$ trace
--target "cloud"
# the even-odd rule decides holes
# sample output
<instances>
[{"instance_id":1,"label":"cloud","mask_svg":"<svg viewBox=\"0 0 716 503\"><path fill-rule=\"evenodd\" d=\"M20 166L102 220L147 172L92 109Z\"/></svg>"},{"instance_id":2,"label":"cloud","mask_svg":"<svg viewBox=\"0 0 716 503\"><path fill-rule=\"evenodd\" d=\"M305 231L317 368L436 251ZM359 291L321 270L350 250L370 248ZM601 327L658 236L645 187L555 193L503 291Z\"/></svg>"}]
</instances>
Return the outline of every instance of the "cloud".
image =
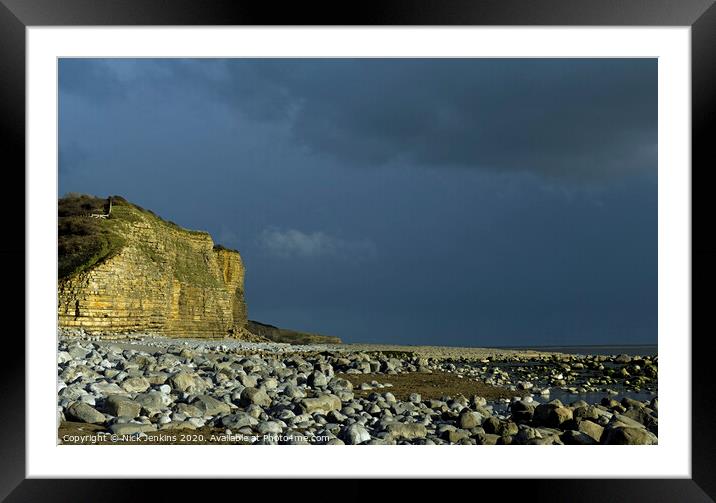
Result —
<instances>
[{"instance_id":1,"label":"cloud","mask_svg":"<svg viewBox=\"0 0 716 503\"><path fill-rule=\"evenodd\" d=\"M372 59L260 59L138 60L134 61L68 60L60 66L60 89L81 90L88 96L121 96L130 89L164 89L187 96L204 96L239 117L253 121L286 125L291 134L290 141L314 155L344 165L376 167L394 163L443 168L457 168L527 173L553 180L584 181L611 179L631 174L656 171L657 120L657 59Z\"/></svg>"},{"instance_id":2,"label":"cloud","mask_svg":"<svg viewBox=\"0 0 716 503\"><path fill-rule=\"evenodd\" d=\"M656 169L657 119L657 63L655 59L323 59L315 60L228 60L223 78L211 80L212 94L245 116L258 120L289 122L294 141L316 155L347 165L379 166L396 162L440 168L456 167L504 172L526 172L547 178L576 181L612 178ZM184 75L193 66L181 66ZM195 68L191 77L200 78Z\"/></svg>"},{"instance_id":3,"label":"cloud","mask_svg":"<svg viewBox=\"0 0 716 503\"><path fill-rule=\"evenodd\" d=\"M282 258L295 258L335 257L353 260L369 259L374 257L376 253L375 244L369 240L346 240L331 236L321 231L309 233L294 229L283 230L276 228L263 229L258 239L260 246L273 255Z\"/></svg>"},{"instance_id":4,"label":"cloud","mask_svg":"<svg viewBox=\"0 0 716 503\"><path fill-rule=\"evenodd\" d=\"M597 179L656 168L655 148L657 137L657 96L656 61L602 60L557 61L553 60L402 60L375 64L334 65L316 73L328 81L321 85L286 85L291 89L299 89L301 106L295 120L294 133L297 139L315 152L346 162L356 159L370 165L400 161L434 167L457 167L504 172L526 172L553 179ZM323 91L327 85L336 90L325 95Z\"/></svg>"}]
</instances>

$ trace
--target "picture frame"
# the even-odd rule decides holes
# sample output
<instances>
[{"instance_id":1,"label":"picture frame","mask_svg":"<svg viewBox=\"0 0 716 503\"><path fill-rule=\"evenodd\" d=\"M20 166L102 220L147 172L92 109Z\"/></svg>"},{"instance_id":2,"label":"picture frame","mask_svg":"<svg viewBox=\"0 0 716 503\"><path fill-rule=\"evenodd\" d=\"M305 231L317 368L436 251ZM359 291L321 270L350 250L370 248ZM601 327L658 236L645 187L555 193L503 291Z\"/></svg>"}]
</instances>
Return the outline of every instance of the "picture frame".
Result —
<instances>
[{"instance_id":1,"label":"picture frame","mask_svg":"<svg viewBox=\"0 0 716 503\"><path fill-rule=\"evenodd\" d=\"M716 481L712 474L716 465L716 440L713 425L715 406L709 398L709 335L704 329L696 330L693 321L704 318L708 301L706 288L716 279L715 252L707 237L708 207L710 135L716 113L716 7L713 0L655 1L626 0L622 1L557 0L445 1L383 2L351 11L339 4L327 7L315 2L308 5L290 4L279 10L243 2L203 2L180 0L168 4L159 0L126 0L122 2L27 0L0 0L0 68L3 152L11 158L6 167L25 165L26 28L34 26L100 26L239 25L243 26L298 25L360 26L364 25L433 26L691 26L692 115L692 334L691 416L692 422L692 479L623 479L613 480L581 479L533 479L508 482L507 492L560 501L604 501L715 501ZM0 496L8 501L24 501L39 498L63 501L93 500L100 493L103 500L119 500L139 490L140 481L120 480L91 480L27 479L25 449L27 432L17 426L25 423L25 346L15 339L13 363L2 366L5 406L0 418L6 434L0 443ZM25 247L8 242L2 244L2 253L6 260L25 261ZM27 311L24 295L14 295L10 312ZM185 494L183 484L161 486L164 496ZM16 218L7 232L24 236L24 224ZM7 281L20 285L20 269L9 271ZM504 491L505 480L481 481ZM23 201L4 208L6 214L23 205ZM22 198L25 191L15 190L15 195ZM698 223L702 228L701 234L694 233ZM696 307L700 307L701 316L695 316ZM347 482L345 488L360 481Z\"/></svg>"}]
</instances>

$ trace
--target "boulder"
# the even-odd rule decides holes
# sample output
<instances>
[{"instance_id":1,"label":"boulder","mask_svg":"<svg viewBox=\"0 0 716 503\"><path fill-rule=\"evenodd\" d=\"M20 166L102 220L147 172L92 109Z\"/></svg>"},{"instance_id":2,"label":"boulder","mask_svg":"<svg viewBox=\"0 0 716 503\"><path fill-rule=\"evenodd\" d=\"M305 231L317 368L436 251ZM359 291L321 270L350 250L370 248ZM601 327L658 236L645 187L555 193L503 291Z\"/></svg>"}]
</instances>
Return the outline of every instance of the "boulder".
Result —
<instances>
[{"instance_id":1,"label":"boulder","mask_svg":"<svg viewBox=\"0 0 716 503\"><path fill-rule=\"evenodd\" d=\"M622 417L627 417L634 420L643 425L650 431L658 435L658 418L653 415L653 410L643 406L638 407L634 407L627 410L622 414Z\"/></svg>"},{"instance_id":2,"label":"boulder","mask_svg":"<svg viewBox=\"0 0 716 503\"><path fill-rule=\"evenodd\" d=\"M545 404L541 404L536 407L533 419L536 423L555 428L559 427L565 422L573 419L573 413L571 409L564 407L559 400L554 400Z\"/></svg>"},{"instance_id":3,"label":"boulder","mask_svg":"<svg viewBox=\"0 0 716 503\"><path fill-rule=\"evenodd\" d=\"M173 375L168 379L173 388L178 391L183 393L187 392L191 393L202 392L206 390L206 383L198 376L184 371L180 371Z\"/></svg>"},{"instance_id":4,"label":"boulder","mask_svg":"<svg viewBox=\"0 0 716 503\"><path fill-rule=\"evenodd\" d=\"M92 352L90 350L78 345L74 345L68 348L67 352L72 359L77 360L83 360Z\"/></svg>"},{"instance_id":5,"label":"boulder","mask_svg":"<svg viewBox=\"0 0 716 503\"><path fill-rule=\"evenodd\" d=\"M597 408L591 405L585 405L574 408L573 413L573 418L578 422L584 420L595 420L599 418L599 414Z\"/></svg>"},{"instance_id":6,"label":"boulder","mask_svg":"<svg viewBox=\"0 0 716 503\"><path fill-rule=\"evenodd\" d=\"M208 395L198 395L192 404L200 410L206 415L215 416L230 413L231 409L227 403L218 400Z\"/></svg>"},{"instance_id":7,"label":"boulder","mask_svg":"<svg viewBox=\"0 0 716 503\"><path fill-rule=\"evenodd\" d=\"M127 392L114 382L101 382L90 385L90 389L97 394L105 397L114 394L127 394Z\"/></svg>"},{"instance_id":8,"label":"boulder","mask_svg":"<svg viewBox=\"0 0 716 503\"><path fill-rule=\"evenodd\" d=\"M150 386L149 381L143 377L129 377L123 381L120 385L123 389L129 393L141 393L146 391Z\"/></svg>"},{"instance_id":9,"label":"boulder","mask_svg":"<svg viewBox=\"0 0 716 503\"><path fill-rule=\"evenodd\" d=\"M503 437L497 434L488 433L484 433L486 434L478 435L477 441L481 445L496 445L498 441Z\"/></svg>"},{"instance_id":10,"label":"boulder","mask_svg":"<svg viewBox=\"0 0 716 503\"><path fill-rule=\"evenodd\" d=\"M645 428L645 425L638 421L627 416L623 414L617 414L614 414L609 423L610 424L621 423L626 426L637 428Z\"/></svg>"},{"instance_id":11,"label":"boulder","mask_svg":"<svg viewBox=\"0 0 716 503\"><path fill-rule=\"evenodd\" d=\"M103 414L98 411L91 406L83 402L75 402L67 408L65 413L66 417L73 420L86 423L97 424L103 424L106 420Z\"/></svg>"},{"instance_id":12,"label":"boulder","mask_svg":"<svg viewBox=\"0 0 716 503\"><path fill-rule=\"evenodd\" d=\"M306 396L306 393L296 386L291 384L287 384L284 388L281 394L289 398L302 398Z\"/></svg>"},{"instance_id":13,"label":"boulder","mask_svg":"<svg viewBox=\"0 0 716 503\"><path fill-rule=\"evenodd\" d=\"M398 422L389 424L386 429L390 437L394 439L401 439L399 438L410 440L418 438L425 438L427 435L427 429L423 424L415 423L401 423Z\"/></svg>"},{"instance_id":14,"label":"boulder","mask_svg":"<svg viewBox=\"0 0 716 503\"><path fill-rule=\"evenodd\" d=\"M138 416L141 410L141 404L138 403L123 395L110 395L106 401L106 407L109 413L117 417L127 417L134 418Z\"/></svg>"},{"instance_id":15,"label":"boulder","mask_svg":"<svg viewBox=\"0 0 716 503\"><path fill-rule=\"evenodd\" d=\"M342 440L347 444L352 445L357 445L371 440L371 435L363 425L359 423L353 423L343 429L341 436Z\"/></svg>"},{"instance_id":16,"label":"boulder","mask_svg":"<svg viewBox=\"0 0 716 503\"><path fill-rule=\"evenodd\" d=\"M259 424L258 420L249 414L245 412L237 412L237 413L230 415L225 416L221 418L221 424L226 427L234 429L235 428L249 427L254 426Z\"/></svg>"},{"instance_id":17,"label":"boulder","mask_svg":"<svg viewBox=\"0 0 716 503\"><path fill-rule=\"evenodd\" d=\"M175 405L175 411L180 414L182 414L187 417L202 417L204 414L203 410L200 409L194 405L190 404L183 403L179 403Z\"/></svg>"},{"instance_id":18,"label":"boulder","mask_svg":"<svg viewBox=\"0 0 716 503\"><path fill-rule=\"evenodd\" d=\"M166 396L157 391L151 391L146 393L137 394L135 398L136 402L141 405L142 410L148 415L152 415L163 410L166 406L165 401Z\"/></svg>"},{"instance_id":19,"label":"boulder","mask_svg":"<svg viewBox=\"0 0 716 503\"><path fill-rule=\"evenodd\" d=\"M472 411L468 409L464 409L460 414L458 418L458 424L460 428L465 429L471 429L481 425L483 418L479 413Z\"/></svg>"},{"instance_id":20,"label":"boulder","mask_svg":"<svg viewBox=\"0 0 716 503\"><path fill-rule=\"evenodd\" d=\"M326 375L317 370L309 374L307 381L310 387L324 387L328 384L328 380Z\"/></svg>"},{"instance_id":21,"label":"boulder","mask_svg":"<svg viewBox=\"0 0 716 503\"><path fill-rule=\"evenodd\" d=\"M246 387L241 393L240 400L242 405L256 405L262 407L267 407L271 405L271 399L264 390L259 389L251 387Z\"/></svg>"},{"instance_id":22,"label":"boulder","mask_svg":"<svg viewBox=\"0 0 716 503\"><path fill-rule=\"evenodd\" d=\"M590 420L585 419L580 422L577 430L587 435L588 435L596 441L599 442L603 433L604 429L603 427Z\"/></svg>"},{"instance_id":23,"label":"boulder","mask_svg":"<svg viewBox=\"0 0 716 503\"><path fill-rule=\"evenodd\" d=\"M566 445L594 445L599 443L594 438L587 434L580 431L570 430L566 430L560 437L561 441Z\"/></svg>"},{"instance_id":24,"label":"boulder","mask_svg":"<svg viewBox=\"0 0 716 503\"><path fill-rule=\"evenodd\" d=\"M512 414L512 420L518 423L523 423L531 421L534 415L535 410L535 406L527 403L521 400L511 403L510 409Z\"/></svg>"},{"instance_id":25,"label":"boulder","mask_svg":"<svg viewBox=\"0 0 716 503\"><path fill-rule=\"evenodd\" d=\"M300 403L305 413L310 414L317 412L325 414L333 410L340 410L342 405L341 400L336 396L331 394L327 394L314 398L304 398Z\"/></svg>"},{"instance_id":26,"label":"boulder","mask_svg":"<svg viewBox=\"0 0 716 503\"><path fill-rule=\"evenodd\" d=\"M605 430L601 438L600 443L608 445L655 445L659 442L655 435L644 428L634 427L624 425L617 422L609 425Z\"/></svg>"},{"instance_id":27,"label":"boulder","mask_svg":"<svg viewBox=\"0 0 716 503\"><path fill-rule=\"evenodd\" d=\"M444 436L450 443L457 443L461 441L470 437L470 432L466 430L462 429L456 429L452 430L447 430Z\"/></svg>"},{"instance_id":28,"label":"boulder","mask_svg":"<svg viewBox=\"0 0 716 503\"><path fill-rule=\"evenodd\" d=\"M348 380L341 378L337 378L335 377L329 382L328 387L333 391L343 390L352 391L353 389L353 384Z\"/></svg>"}]
</instances>

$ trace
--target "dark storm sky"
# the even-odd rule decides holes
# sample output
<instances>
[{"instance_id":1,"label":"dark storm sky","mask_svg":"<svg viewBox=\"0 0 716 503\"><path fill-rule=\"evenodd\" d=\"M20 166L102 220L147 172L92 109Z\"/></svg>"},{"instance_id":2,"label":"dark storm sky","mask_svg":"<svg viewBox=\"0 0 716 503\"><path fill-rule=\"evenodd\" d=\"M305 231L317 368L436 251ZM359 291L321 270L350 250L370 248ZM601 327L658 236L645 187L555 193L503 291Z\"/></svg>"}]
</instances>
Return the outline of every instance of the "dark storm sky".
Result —
<instances>
[{"instance_id":1,"label":"dark storm sky","mask_svg":"<svg viewBox=\"0 0 716 503\"><path fill-rule=\"evenodd\" d=\"M59 64L59 193L84 192L102 196L119 194L185 227L210 231L216 242L241 250L247 269L246 292L250 318L281 326L336 335L348 342L467 345L527 345L657 343L657 60L611 59L269 60L62 60Z\"/></svg>"}]
</instances>

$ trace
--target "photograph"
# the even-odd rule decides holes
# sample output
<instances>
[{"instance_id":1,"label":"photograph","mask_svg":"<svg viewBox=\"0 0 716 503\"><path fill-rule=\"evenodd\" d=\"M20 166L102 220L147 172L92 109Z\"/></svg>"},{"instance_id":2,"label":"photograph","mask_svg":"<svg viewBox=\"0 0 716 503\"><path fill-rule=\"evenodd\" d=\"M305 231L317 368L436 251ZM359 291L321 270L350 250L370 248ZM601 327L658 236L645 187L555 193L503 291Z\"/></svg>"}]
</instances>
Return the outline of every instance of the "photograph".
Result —
<instances>
[{"instance_id":1,"label":"photograph","mask_svg":"<svg viewBox=\"0 0 716 503\"><path fill-rule=\"evenodd\" d=\"M429 484L453 494L460 487L538 502L716 502L716 436L709 337L699 320L707 320L716 261L707 231L716 81L716 0L618 0L384 1L355 9L310 3L267 6L245 2L30 0L0 0L0 136L5 156L5 274L8 320L24 324L18 331L7 326L2 369L4 438L0 443L0 502L126 500L127 496L184 499L196 483L229 489L246 478L293 496L315 487L345 500L378 495L372 481L404 480L399 493L408 499Z\"/></svg>"},{"instance_id":2,"label":"photograph","mask_svg":"<svg viewBox=\"0 0 716 503\"><path fill-rule=\"evenodd\" d=\"M57 57L57 264L56 403L58 448L71 445L506 445L659 445L659 59L655 57L201 57Z\"/></svg>"}]
</instances>

